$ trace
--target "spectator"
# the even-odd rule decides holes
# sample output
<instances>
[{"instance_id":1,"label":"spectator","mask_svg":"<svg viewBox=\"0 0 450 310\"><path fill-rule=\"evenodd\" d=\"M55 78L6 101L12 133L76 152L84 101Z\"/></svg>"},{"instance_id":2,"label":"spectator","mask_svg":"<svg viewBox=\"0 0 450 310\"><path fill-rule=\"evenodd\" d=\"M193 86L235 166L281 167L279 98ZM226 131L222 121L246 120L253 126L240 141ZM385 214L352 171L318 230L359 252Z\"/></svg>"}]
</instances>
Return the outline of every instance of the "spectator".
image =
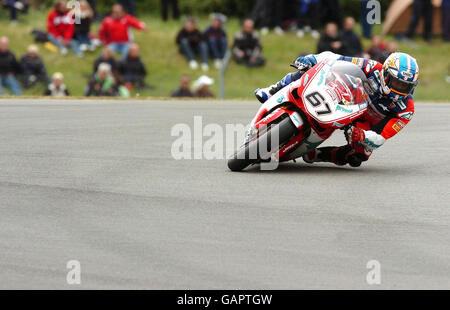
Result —
<instances>
[{"instance_id":1,"label":"spectator","mask_svg":"<svg viewBox=\"0 0 450 310\"><path fill-rule=\"evenodd\" d=\"M133 16L135 16L135 1L133 0L118 0L118 3L125 9L127 13Z\"/></svg>"},{"instance_id":2,"label":"spectator","mask_svg":"<svg viewBox=\"0 0 450 310\"><path fill-rule=\"evenodd\" d=\"M5 0L4 3L5 3L5 7L9 9L10 11L10 19L12 22L16 22L18 17L18 12L25 13L27 13L29 6L29 5L26 0Z\"/></svg>"},{"instance_id":3,"label":"spectator","mask_svg":"<svg viewBox=\"0 0 450 310\"><path fill-rule=\"evenodd\" d=\"M345 55L346 53L345 47L340 36L338 32L338 26L334 23L328 23L325 27L325 31L320 37L319 43L317 47L317 53L321 53L326 51L330 51L337 54Z\"/></svg>"},{"instance_id":4,"label":"spectator","mask_svg":"<svg viewBox=\"0 0 450 310\"><path fill-rule=\"evenodd\" d=\"M424 20L424 28L423 37L425 41L430 41L431 37L432 25L433 12L433 8L431 0L414 0L413 7L413 11L411 17L410 24L406 36L411 39L414 35L417 26L422 16Z\"/></svg>"},{"instance_id":5,"label":"spectator","mask_svg":"<svg viewBox=\"0 0 450 310\"><path fill-rule=\"evenodd\" d=\"M322 26L323 24L334 23L340 27L342 26L341 9L339 4L339 0L320 0L320 10L322 14L321 22Z\"/></svg>"},{"instance_id":6,"label":"spectator","mask_svg":"<svg viewBox=\"0 0 450 310\"><path fill-rule=\"evenodd\" d=\"M90 31L91 25L94 19L94 12L89 4L86 0L82 0L80 3L80 10L79 23L75 23L74 36L74 40L79 44L80 50L84 52L88 49L92 51L96 48L93 44L89 35Z\"/></svg>"},{"instance_id":7,"label":"spectator","mask_svg":"<svg viewBox=\"0 0 450 310\"><path fill-rule=\"evenodd\" d=\"M450 41L450 0L443 0L441 5L442 15L442 31L443 39L448 42Z\"/></svg>"},{"instance_id":8,"label":"spectator","mask_svg":"<svg viewBox=\"0 0 450 310\"><path fill-rule=\"evenodd\" d=\"M390 41L392 42L387 43L386 50L387 48L387 56L389 56L389 55L398 51L398 47L396 42L394 41ZM384 61L386 59L383 59L383 63Z\"/></svg>"},{"instance_id":9,"label":"spectator","mask_svg":"<svg viewBox=\"0 0 450 310\"><path fill-rule=\"evenodd\" d=\"M113 55L113 50L108 46L106 46L100 56L95 60L93 68L93 74L97 73L98 68L101 63L105 63L109 64L114 75L117 69L117 63Z\"/></svg>"},{"instance_id":10,"label":"spectator","mask_svg":"<svg viewBox=\"0 0 450 310\"><path fill-rule=\"evenodd\" d=\"M48 86L44 93L44 96L61 97L70 96L70 94L65 84L64 83L64 77L62 73L58 72L57 72L52 75L52 81Z\"/></svg>"},{"instance_id":11,"label":"spectator","mask_svg":"<svg viewBox=\"0 0 450 310\"><path fill-rule=\"evenodd\" d=\"M299 38L303 37L305 32L309 32L313 38L317 39L321 36L317 30L319 26L320 21L320 17L319 8L320 0L297 0L298 7L297 14L297 33L296 33Z\"/></svg>"},{"instance_id":12,"label":"spectator","mask_svg":"<svg viewBox=\"0 0 450 310\"><path fill-rule=\"evenodd\" d=\"M217 69L220 69L222 65L222 61L225 55L228 46L227 35L223 28L223 24L226 18L223 14L214 14L212 22L210 26L205 30L204 35L206 38L208 43L209 49L214 59L214 64Z\"/></svg>"},{"instance_id":13,"label":"spectator","mask_svg":"<svg viewBox=\"0 0 450 310\"><path fill-rule=\"evenodd\" d=\"M194 97L194 95L191 91L190 89L190 85L191 81L190 76L186 75L183 75L180 80L180 84L179 88L173 91L171 95L171 97Z\"/></svg>"},{"instance_id":14,"label":"spectator","mask_svg":"<svg viewBox=\"0 0 450 310\"><path fill-rule=\"evenodd\" d=\"M133 86L137 88L143 88L149 86L145 84L145 80L147 73L147 71L140 57L139 46L135 43L130 46L129 53L127 57L119 62L118 67L119 73L122 77L130 90Z\"/></svg>"},{"instance_id":15,"label":"spectator","mask_svg":"<svg viewBox=\"0 0 450 310\"><path fill-rule=\"evenodd\" d=\"M255 67L264 65L265 61L261 54L262 48L259 36L254 30L254 22L250 19L244 19L242 26L242 30L235 35L234 40L232 51L235 59L237 63L246 65L249 67Z\"/></svg>"},{"instance_id":16,"label":"spectator","mask_svg":"<svg viewBox=\"0 0 450 310\"><path fill-rule=\"evenodd\" d=\"M50 82L47 75L47 71L42 59L39 55L39 50L37 46L33 44L28 47L26 54L22 56L20 62L22 77L22 83L25 88L29 88L39 82L43 82L47 84Z\"/></svg>"},{"instance_id":17,"label":"spectator","mask_svg":"<svg viewBox=\"0 0 450 310\"><path fill-rule=\"evenodd\" d=\"M124 59L128 54L129 48L132 41L129 34L130 27L132 27L141 30L146 30L146 25L134 17L125 13L122 6L119 4L115 4L112 9L112 14L104 19L101 25L99 32L100 38L105 44L110 46L114 52L121 54Z\"/></svg>"},{"instance_id":18,"label":"spectator","mask_svg":"<svg viewBox=\"0 0 450 310\"><path fill-rule=\"evenodd\" d=\"M372 39L372 44L369 48L367 52L369 54L370 58L379 62L384 62L388 55L385 42L383 42L382 37L379 35L374 35Z\"/></svg>"},{"instance_id":19,"label":"spectator","mask_svg":"<svg viewBox=\"0 0 450 310\"><path fill-rule=\"evenodd\" d=\"M66 55L68 52L67 47L70 46L73 51L77 56L82 57L83 53L79 48L78 43L73 39L74 31L74 23L72 17L67 9L65 1L61 0L54 5L54 9L49 12L47 19L47 24L48 40L60 50L61 54Z\"/></svg>"},{"instance_id":20,"label":"spectator","mask_svg":"<svg viewBox=\"0 0 450 310\"><path fill-rule=\"evenodd\" d=\"M214 80L204 75L200 77L195 81L193 86L194 90L194 96L200 98L210 98L215 97L213 93L210 90L210 86L214 84Z\"/></svg>"},{"instance_id":21,"label":"spectator","mask_svg":"<svg viewBox=\"0 0 450 310\"><path fill-rule=\"evenodd\" d=\"M109 64L105 63L101 63L98 68L97 72L91 78L88 84L87 89L85 93L86 96L118 96L118 89L116 81L112 75L111 68Z\"/></svg>"},{"instance_id":22,"label":"spectator","mask_svg":"<svg viewBox=\"0 0 450 310\"><path fill-rule=\"evenodd\" d=\"M369 6L369 0L360 0L361 10L361 18L362 34L364 38L369 39L372 37L372 24L370 24L368 19L372 9Z\"/></svg>"},{"instance_id":23,"label":"spectator","mask_svg":"<svg viewBox=\"0 0 450 310\"><path fill-rule=\"evenodd\" d=\"M203 71L209 71L208 60L208 49L207 44L204 36L198 29L194 18L187 18L184 26L179 32L176 38L176 42L180 48L180 52L186 57L189 62L190 69L196 70L198 68L198 64L196 60L195 61L196 54L200 54L202 62L201 67Z\"/></svg>"},{"instance_id":24,"label":"spectator","mask_svg":"<svg viewBox=\"0 0 450 310\"><path fill-rule=\"evenodd\" d=\"M346 17L344 20L343 29L341 32L341 36L343 44L345 47L347 56L360 57L363 51L360 39L354 31L355 21L353 17Z\"/></svg>"},{"instance_id":25,"label":"spectator","mask_svg":"<svg viewBox=\"0 0 450 310\"><path fill-rule=\"evenodd\" d=\"M13 53L9 49L9 39L6 36L0 37L0 95L5 93L3 88L4 86L10 89L11 92L15 95L21 95L22 91L18 82L14 76L20 72L20 67Z\"/></svg>"},{"instance_id":26,"label":"spectator","mask_svg":"<svg viewBox=\"0 0 450 310\"><path fill-rule=\"evenodd\" d=\"M178 20L180 16L179 8L178 4L178 0L161 0L161 10L163 22L168 20L168 16L169 6L173 7L172 8L172 15L175 20Z\"/></svg>"},{"instance_id":27,"label":"spectator","mask_svg":"<svg viewBox=\"0 0 450 310\"><path fill-rule=\"evenodd\" d=\"M91 7L94 14L94 17L96 21L98 17L98 14L96 8L96 0L87 0L90 6Z\"/></svg>"},{"instance_id":28,"label":"spectator","mask_svg":"<svg viewBox=\"0 0 450 310\"><path fill-rule=\"evenodd\" d=\"M284 9L284 1L276 0L258 0L255 5L250 15L252 19L258 28L261 28L261 33L264 35L268 34L269 29L273 28L275 33L279 35L283 35L283 31L281 27L282 21L282 17Z\"/></svg>"}]
</instances>

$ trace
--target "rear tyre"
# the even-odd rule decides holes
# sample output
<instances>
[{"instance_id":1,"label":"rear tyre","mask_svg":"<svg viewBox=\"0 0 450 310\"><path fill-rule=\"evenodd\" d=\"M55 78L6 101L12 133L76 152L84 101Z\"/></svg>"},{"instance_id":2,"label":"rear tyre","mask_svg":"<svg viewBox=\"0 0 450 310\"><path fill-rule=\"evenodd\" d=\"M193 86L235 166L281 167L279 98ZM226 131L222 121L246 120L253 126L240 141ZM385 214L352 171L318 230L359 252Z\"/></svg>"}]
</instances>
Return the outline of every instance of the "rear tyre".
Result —
<instances>
[{"instance_id":1,"label":"rear tyre","mask_svg":"<svg viewBox=\"0 0 450 310\"><path fill-rule=\"evenodd\" d=\"M232 171L240 171L255 163L259 162L264 159L270 158L271 153L279 149L279 146L289 141L289 139L297 133L297 129L288 116L278 124L272 126L268 131L258 138L252 141L235 153L232 158L228 160L228 168ZM271 150L259 150L259 146L271 146L272 137L276 137L277 135L279 138L278 148ZM258 156L249 156L253 154Z\"/></svg>"}]
</instances>

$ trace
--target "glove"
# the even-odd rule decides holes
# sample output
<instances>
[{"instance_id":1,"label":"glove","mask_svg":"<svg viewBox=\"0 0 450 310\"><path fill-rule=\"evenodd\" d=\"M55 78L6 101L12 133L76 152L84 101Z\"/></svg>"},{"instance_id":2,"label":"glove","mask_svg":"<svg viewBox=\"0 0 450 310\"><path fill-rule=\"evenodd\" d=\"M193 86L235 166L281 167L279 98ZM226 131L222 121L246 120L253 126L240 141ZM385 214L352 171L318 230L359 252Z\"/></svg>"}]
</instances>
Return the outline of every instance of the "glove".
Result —
<instances>
[{"instance_id":1,"label":"glove","mask_svg":"<svg viewBox=\"0 0 450 310\"><path fill-rule=\"evenodd\" d=\"M364 130L361 129L356 127L351 127L347 130L346 135L346 136L348 143L352 143L353 142L358 144L362 144L365 140L365 134Z\"/></svg>"},{"instance_id":2,"label":"glove","mask_svg":"<svg viewBox=\"0 0 450 310\"><path fill-rule=\"evenodd\" d=\"M314 56L312 55L308 55L306 56L297 58L294 62L294 66L300 71L306 71L313 67L313 66L317 64L317 62Z\"/></svg>"}]
</instances>

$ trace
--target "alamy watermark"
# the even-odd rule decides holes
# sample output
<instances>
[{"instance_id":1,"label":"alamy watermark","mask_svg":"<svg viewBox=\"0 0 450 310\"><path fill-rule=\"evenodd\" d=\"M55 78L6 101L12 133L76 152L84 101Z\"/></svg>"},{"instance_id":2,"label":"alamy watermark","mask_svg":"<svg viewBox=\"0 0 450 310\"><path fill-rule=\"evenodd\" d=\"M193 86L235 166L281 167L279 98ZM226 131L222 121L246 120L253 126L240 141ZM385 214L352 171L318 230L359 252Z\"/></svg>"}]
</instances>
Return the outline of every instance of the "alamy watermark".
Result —
<instances>
[{"instance_id":1,"label":"alamy watermark","mask_svg":"<svg viewBox=\"0 0 450 310\"><path fill-rule=\"evenodd\" d=\"M67 262L66 267L69 270L66 276L66 280L67 284L72 285L80 285L81 283L81 265L79 261L77 260L71 260Z\"/></svg>"},{"instance_id":2,"label":"alamy watermark","mask_svg":"<svg viewBox=\"0 0 450 310\"><path fill-rule=\"evenodd\" d=\"M376 24L381 24L381 5L379 1L377 0L370 0L365 4L367 10L365 18L366 18L366 22L371 25Z\"/></svg>"},{"instance_id":3,"label":"alamy watermark","mask_svg":"<svg viewBox=\"0 0 450 310\"><path fill-rule=\"evenodd\" d=\"M381 265L379 261L377 260L371 260L367 262L366 267L369 270L366 276L366 281L368 285L380 285L381 283Z\"/></svg>"}]
</instances>

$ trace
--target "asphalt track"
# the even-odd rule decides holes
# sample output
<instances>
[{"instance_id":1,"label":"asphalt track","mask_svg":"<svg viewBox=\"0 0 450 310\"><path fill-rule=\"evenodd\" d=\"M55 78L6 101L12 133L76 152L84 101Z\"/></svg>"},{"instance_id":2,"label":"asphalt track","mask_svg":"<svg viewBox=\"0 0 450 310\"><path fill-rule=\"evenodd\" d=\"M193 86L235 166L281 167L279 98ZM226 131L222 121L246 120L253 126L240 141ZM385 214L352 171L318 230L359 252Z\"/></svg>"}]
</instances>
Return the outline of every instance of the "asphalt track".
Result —
<instances>
[{"instance_id":1,"label":"asphalt track","mask_svg":"<svg viewBox=\"0 0 450 310\"><path fill-rule=\"evenodd\" d=\"M194 115L202 115L204 123L248 123L259 105L249 102L95 101L49 101L1 99L0 108L0 288L63 289L81 288L146 289L415 289L423 288L450 289L449 124L450 104L417 104L415 117L405 130L375 153L369 162L357 169L321 164L308 165L302 162L283 164L276 172L256 169L241 173L228 172L225 160L174 160L171 155L171 127L178 123L192 124ZM81 264L81 286L71 286L66 283L66 262L77 259ZM381 285L369 286L366 281L367 263L371 259L381 263ZM338 134L329 143L343 143L343 138Z\"/></svg>"}]
</instances>

